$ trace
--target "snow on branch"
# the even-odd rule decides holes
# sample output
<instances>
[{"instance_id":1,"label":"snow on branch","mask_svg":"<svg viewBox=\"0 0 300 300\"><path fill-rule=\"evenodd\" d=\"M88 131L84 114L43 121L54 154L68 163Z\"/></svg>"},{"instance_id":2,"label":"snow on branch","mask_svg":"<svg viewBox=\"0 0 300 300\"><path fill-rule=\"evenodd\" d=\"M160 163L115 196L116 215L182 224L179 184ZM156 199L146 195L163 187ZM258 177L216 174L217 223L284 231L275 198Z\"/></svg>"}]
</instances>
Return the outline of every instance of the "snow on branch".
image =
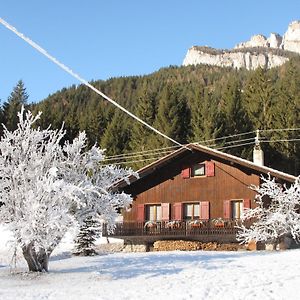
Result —
<instances>
[{"instance_id":1,"label":"snow on branch","mask_svg":"<svg viewBox=\"0 0 300 300\"><path fill-rule=\"evenodd\" d=\"M49 126L45 131L33 126L40 117L40 112L34 117L30 111L25 112L23 107L18 115L19 121L17 129L11 132L4 128L4 134L0 141L0 200L3 204L0 209L0 223L7 224L13 233L16 241L23 251L24 256L31 270L46 270L47 268L38 258L42 253L46 253L48 257L59 242L69 227L76 225L89 216L104 220L113 226L118 208L129 205L132 200L130 196L123 193L112 193L108 188L117 180L136 173L129 169L123 169L113 166L100 167L100 163L104 156L104 151L95 146L88 151L84 151L86 146L86 136L83 132L71 142L61 143L66 131L62 128L58 130L51 130Z\"/></svg>"},{"instance_id":2,"label":"snow on branch","mask_svg":"<svg viewBox=\"0 0 300 300\"><path fill-rule=\"evenodd\" d=\"M300 242L300 176L296 179L295 183L288 187L276 182L276 180L269 175L267 178L262 177L262 184L258 187L252 187L257 193L255 201L257 205L257 207L245 211L242 217L243 224L239 228L240 230L237 235L237 239L243 243L248 243L253 240L257 242L260 241L262 242L273 243L277 242L286 235L291 236L295 241ZM249 227L245 225L249 220L251 224Z\"/></svg>"}]
</instances>

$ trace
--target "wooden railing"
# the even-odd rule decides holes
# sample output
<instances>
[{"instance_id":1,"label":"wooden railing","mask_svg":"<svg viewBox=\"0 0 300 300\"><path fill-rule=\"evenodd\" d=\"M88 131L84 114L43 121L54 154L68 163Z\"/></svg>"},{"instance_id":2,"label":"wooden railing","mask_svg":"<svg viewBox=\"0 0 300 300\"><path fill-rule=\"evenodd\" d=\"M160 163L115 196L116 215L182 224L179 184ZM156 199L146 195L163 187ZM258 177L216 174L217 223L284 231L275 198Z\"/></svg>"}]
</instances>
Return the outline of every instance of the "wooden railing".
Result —
<instances>
[{"instance_id":1,"label":"wooden railing","mask_svg":"<svg viewBox=\"0 0 300 300\"><path fill-rule=\"evenodd\" d=\"M235 227L240 225L240 220L236 219L212 219L208 220L186 221L178 221L140 222L127 222L117 223L115 229L113 233L109 233L105 224L104 223L102 232L103 236L113 236L117 237L128 236L185 236L212 235L235 235L239 229Z\"/></svg>"}]
</instances>

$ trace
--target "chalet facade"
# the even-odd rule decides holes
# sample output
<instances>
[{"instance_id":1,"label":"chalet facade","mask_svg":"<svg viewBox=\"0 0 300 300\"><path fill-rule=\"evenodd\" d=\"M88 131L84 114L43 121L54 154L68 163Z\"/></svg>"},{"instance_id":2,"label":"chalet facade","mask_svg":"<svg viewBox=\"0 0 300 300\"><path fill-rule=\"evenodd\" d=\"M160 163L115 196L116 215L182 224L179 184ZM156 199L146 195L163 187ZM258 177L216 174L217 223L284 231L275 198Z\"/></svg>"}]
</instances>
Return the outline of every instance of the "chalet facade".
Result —
<instances>
[{"instance_id":1,"label":"chalet facade","mask_svg":"<svg viewBox=\"0 0 300 300\"><path fill-rule=\"evenodd\" d=\"M139 178L130 177L130 186L124 181L119 182L115 188L132 195L134 199L131 210L123 213L123 221L117 225L114 236L122 238L133 243L137 241L149 243L159 239L190 239L204 241L235 242L236 224L238 224L244 209L254 207L255 192L248 187L252 185L258 186L262 176L272 175L277 181L287 184L293 183L296 178L288 174L263 166L261 162L255 163L203 146L195 144L190 144L139 170Z\"/></svg>"}]
</instances>

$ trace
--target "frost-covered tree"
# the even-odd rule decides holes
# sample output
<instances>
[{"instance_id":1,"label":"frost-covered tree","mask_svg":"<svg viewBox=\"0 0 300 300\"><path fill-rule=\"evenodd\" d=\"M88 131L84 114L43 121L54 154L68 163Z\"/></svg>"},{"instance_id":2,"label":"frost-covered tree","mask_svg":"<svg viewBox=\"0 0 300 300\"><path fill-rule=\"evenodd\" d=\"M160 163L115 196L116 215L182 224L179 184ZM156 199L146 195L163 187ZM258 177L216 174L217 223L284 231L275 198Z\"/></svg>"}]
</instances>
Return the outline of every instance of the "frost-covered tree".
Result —
<instances>
[{"instance_id":1,"label":"frost-covered tree","mask_svg":"<svg viewBox=\"0 0 300 300\"><path fill-rule=\"evenodd\" d=\"M104 151L95 146L88 151L84 152L86 141L85 133L81 133L71 142L61 143L65 133L64 129L56 130L35 128L33 126L40 117L41 113L34 117L30 111L24 113L24 107L18 115L19 121L17 129L12 132L4 128L3 136L0 141L0 200L3 204L0 209L0 222L8 225L14 236L16 243L21 249L30 271L48 271L48 263L49 257L64 235L67 230L71 226L77 225L90 216L99 218L107 222L112 229L117 212L117 208L129 205L131 201L130 195L122 193L113 193L109 187L117 180L133 174L131 170L125 170L115 166L99 167L99 163L104 157Z\"/></svg>"},{"instance_id":2,"label":"frost-covered tree","mask_svg":"<svg viewBox=\"0 0 300 300\"><path fill-rule=\"evenodd\" d=\"M274 177L272 180L269 175L269 178L262 178L263 182L259 187L255 187L254 189L257 193L256 200L257 207L245 211L242 217L242 221L246 223L250 221L250 227L242 224L236 238L243 243L247 243L253 240L268 243L277 243L280 239L286 235L291 235L294 240L298 242L300 241L300 177L298 177L293 185L289 188L276 182Z\"/></svg>"},{"instance_id":3,"label":"frost-covered tree","mask_svg":"<svg viewBox=\"0 0 300 300\"><path fill-rule=\"evenodd\" d=\"M95 243L96 239L100 232L99 227L100 224L93 217L89 216L84 220L82 226L81 224L80 229L75 241L75 249L74 254L76 255L91 256L96 254L95 245Z\"/></svg>"}]
</instances>

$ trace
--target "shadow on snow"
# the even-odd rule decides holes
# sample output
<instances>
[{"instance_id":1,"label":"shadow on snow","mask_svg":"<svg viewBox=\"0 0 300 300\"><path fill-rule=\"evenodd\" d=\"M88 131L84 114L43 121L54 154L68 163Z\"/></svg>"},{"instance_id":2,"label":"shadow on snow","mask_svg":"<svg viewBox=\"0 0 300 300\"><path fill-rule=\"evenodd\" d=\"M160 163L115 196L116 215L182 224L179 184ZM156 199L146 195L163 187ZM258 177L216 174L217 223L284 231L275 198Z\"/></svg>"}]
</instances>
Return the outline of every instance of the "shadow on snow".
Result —
<instances>
[{"instance_id":1,"label":"shadow on snow","mask_svg":"<svg viewBox=\"0 0 300 300\"><path fill-rule=\"evenodd\" d=\"M141 276L149 278L161 275L171 275L178 274L186 268L194 266L199 268L199 270L203 269L207 270L212 269L222 269L226 265L242 256L247 257L257 255L264 255L267 253L248 253L216 253L201 253L197 252L189 253L179 252L177 253L164 254L152 253L145 255L126 254L124 257L117 254L99 256L91 258L81 257L82 261L82 266L78 267L56 270L50 270L51 273L57 273L92 272L98 275L103 275L113 279L126 279Z\"/></svg>"}]
</instances>

